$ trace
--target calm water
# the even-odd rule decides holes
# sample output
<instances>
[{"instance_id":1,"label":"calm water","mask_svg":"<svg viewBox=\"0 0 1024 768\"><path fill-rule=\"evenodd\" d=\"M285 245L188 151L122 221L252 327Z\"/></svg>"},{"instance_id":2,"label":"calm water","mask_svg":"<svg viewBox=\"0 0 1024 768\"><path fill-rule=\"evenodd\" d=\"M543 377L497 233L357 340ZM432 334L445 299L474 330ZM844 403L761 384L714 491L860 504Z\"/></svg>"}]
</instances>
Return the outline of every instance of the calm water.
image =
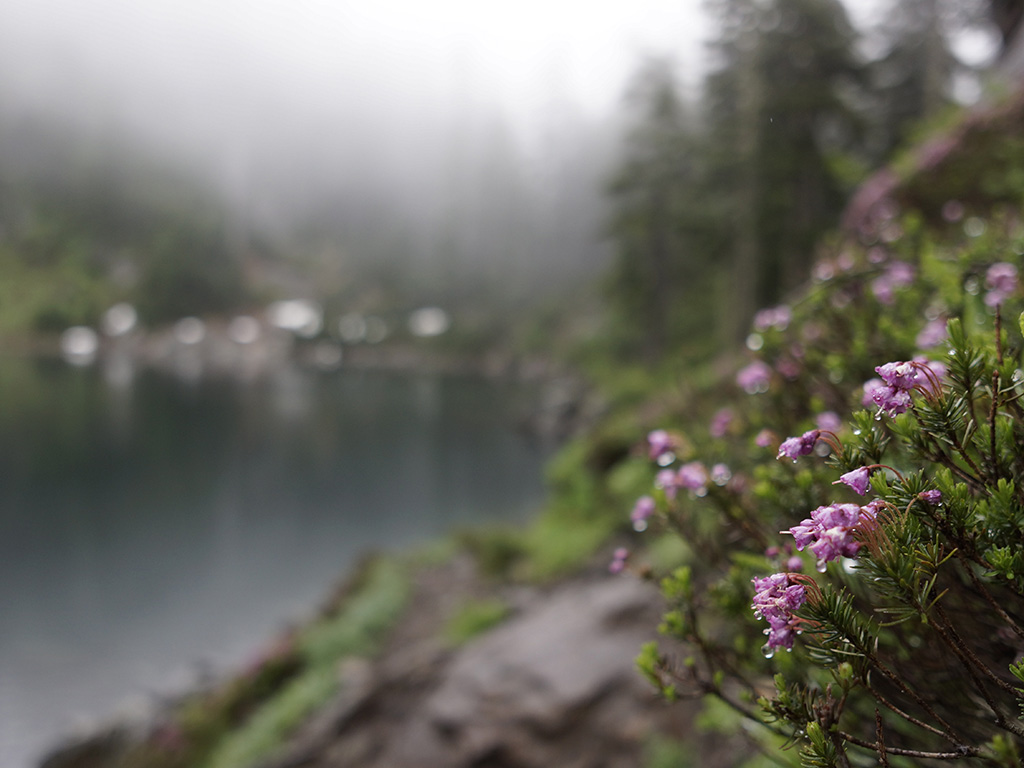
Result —
<instances>
[{"instance_id":1,"label":"calm water","mask_svg":"<svg viewBox=\"0 0 1024 768\"><path fill-rule=\"evenodd\" d=\"M306 614L358 554L369 549L391 549L469 524L490 520L523 521L542 500L541 468L547 452L516 430L516 421L530 409L532 393L523 387L470 378L286 371L265 380L186 382L155 373L119 374L115 385L102 371L34 361L8 360L0 362L0 766L25 768L54 737L153 692L181 688L203 667L218 669L241 663L288 620Z\"/></svg>"}]
</instances>

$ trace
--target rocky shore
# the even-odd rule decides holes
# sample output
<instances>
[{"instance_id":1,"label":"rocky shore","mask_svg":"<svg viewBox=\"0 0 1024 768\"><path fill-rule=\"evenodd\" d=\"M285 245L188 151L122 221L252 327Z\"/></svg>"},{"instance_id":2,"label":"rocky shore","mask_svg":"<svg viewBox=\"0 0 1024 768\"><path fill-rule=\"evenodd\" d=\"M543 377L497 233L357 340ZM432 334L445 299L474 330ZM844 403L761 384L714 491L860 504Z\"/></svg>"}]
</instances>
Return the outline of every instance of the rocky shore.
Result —
<instances>
[{"instance_id":1,"label":"rocky shore","mask_svg":"<svg viewBox=\"0 0 1024 768\"><path fill-rule=\"evenodd\" d=\"M650 638L662 605L655 586L632 576L613 577L598 563L571 577L545 586L492 582L479 574L474 558L462 552L444 562L419 566L413 576L413 592L403 614L373 655L347 658L337 666L338 691L275 750L252 768L408 768L533 767L610 768L644 765L652 744L658 739L685 740L701 754L701 766L730 765L743 753L745 745L729 745L694 730L695 703L666 705L634 669L633 660L641 644ZM140 740L152 739L159 722L145 725L115 724L92 736L61 747L45 760L41 768L121 768ZM444 631L453 615L467 600L498 598L509 606L507 619L456 646Z\"/></svg>"}]
</instances>

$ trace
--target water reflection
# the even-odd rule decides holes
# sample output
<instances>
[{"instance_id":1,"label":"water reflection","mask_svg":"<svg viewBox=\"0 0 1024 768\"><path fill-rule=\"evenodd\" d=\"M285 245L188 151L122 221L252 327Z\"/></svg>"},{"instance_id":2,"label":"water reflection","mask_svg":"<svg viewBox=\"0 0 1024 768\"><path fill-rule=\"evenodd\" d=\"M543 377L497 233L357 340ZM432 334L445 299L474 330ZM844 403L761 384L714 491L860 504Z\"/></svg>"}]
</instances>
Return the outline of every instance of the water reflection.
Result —
<instances>
[{"instance_id":1,"label":"water reflection","mask_svg":"<svg viewBox=\"0 0 1024 768\"><path fill-rule=\"evenodd\" d=\"M290 370L249 381L200 379L189 383L140 369L128 376L99 369L15 360L0 367L0 765L21 768L32 751L79 719L106 712L134 692L169 689L194 677L200 665L234 664L255 650L283 620L302 615L355 556L368 548L393 547L482 519L523 519L540 502L543 452L512 429L531 395L521 388L472 379Z\"/></svg>"}]
</instances>

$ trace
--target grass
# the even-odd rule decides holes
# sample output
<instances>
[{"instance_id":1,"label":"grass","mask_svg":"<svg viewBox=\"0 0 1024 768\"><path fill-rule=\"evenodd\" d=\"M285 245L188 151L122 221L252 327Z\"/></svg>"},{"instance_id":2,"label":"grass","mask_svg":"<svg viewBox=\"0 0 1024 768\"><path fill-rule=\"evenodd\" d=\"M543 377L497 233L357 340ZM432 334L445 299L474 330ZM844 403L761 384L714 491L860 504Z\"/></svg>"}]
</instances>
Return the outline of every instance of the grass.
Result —
<instances>
[{"instance_id":1,"label":"grass","mask_svg":"<svg viewBox=\"0 0 1024 768\"><path fill-rule=\"evenodd\" d=\"M458 647L502 622L509 616L511 610L509 605L503 600L499 598L485 598L464 603L448 620L443 631L444 639L450 647Z\"/></svg>"},{"instance_id":2,"label":"grass","mask_svg":"<svg viewBox=\"0 0 1024 768\"><path fill-rule=\"evenodd\" d=\"M305 664L304 670L267 701L239 727L228 730L203 763L204 768L247 768L272 755L307 717L325 703L338 690L338 663L346 657L371 655L386 632L400 616L409 596L410 585L405 566L395 558L381 558L372 563L362 585L334 615L312 625L298 637L298 647Z\"/></svg>"}]
</instances>

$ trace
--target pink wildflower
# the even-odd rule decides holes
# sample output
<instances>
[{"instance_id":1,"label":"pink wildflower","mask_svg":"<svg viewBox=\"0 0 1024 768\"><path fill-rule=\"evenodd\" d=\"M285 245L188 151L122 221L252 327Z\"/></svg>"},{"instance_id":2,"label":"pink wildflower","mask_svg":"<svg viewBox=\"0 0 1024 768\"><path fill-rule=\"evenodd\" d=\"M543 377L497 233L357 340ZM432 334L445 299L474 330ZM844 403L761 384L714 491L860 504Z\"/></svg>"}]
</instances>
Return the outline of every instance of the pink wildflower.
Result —
<instances>
[{"instance_id":1,"label":"pink wildflower","mask_svg":"<svg viewBox=\"0 0 1024 768\"><path fill-rule=\"evenodd\" d=\"M631 520L634 524L643 523L656 512L656 504L654 498L648 495L639 498L635 504L631 514Z\"/></svg>"},{"instance_id":2,"label":"pink wildflower","mask_svg":"<svg viewBox=\"0 0 1024 768\"><path fill-rule=\"evenodd\" d=\"M987 306L994 307L1002 303L1016 292L1018 284L1018 272L1015 265L1003 262L991 266L986 273L985 284L988 291L983 299Z\"/></svg>"},{"instance_id":3,"label":"pink wildflower","mask_svg":"<svg viewBox=\"0 0 1024 768\"><path fill-rule=\"evenodd\" d=\"M836 433L842 428L842 421L838 415L832 411L826 411L817 415L815 419L816 426L822 431Z\"/></svg>"},{"instance_id":4,"label":"pink wildflower","mask_svg":"<svg viewBox=\"0 0 1024 768\"><path fill-rule=\"evenodd\" d=\"M768 391L772 369L767 364L760 360L756 360L751 363L739 371L736 376L736 383L748 394L755 394Z\"/></svg>"},{"instance_id":5,"label":"pink wildflower","mask_svg":"<svg viewBox=\"0 0 1024 768\"><path fill-rule=\"evenodd\" d=\"M794 460L800 456L808 455L812 453L821 433L817 428L806 432L801 436L788 438L780 445L777 456L780 459L785 456Z\"/></svg>"},{"instance_id":6,"label":"pink wildflower","mask_svg":"<svg viewBox=\"0 0 1024 768\"><path fill-rule=\"evenodd\" d=\"M786 305L781 305L771 308L763 309L756 313L754 320L754 329L759 332L764 332L770 329L785 330L791 321L792 317L792 310Z\"/></svg>"},{"instance_id":7,"label":"pink wildflower","mask_svg":"<svg viewBox=\"0 0 1024 768\"><path fill-rule=\"evenodd\" d=\"M824 571L827 562L843 557L854 557L858 552L861 544L854 539L854 533L858 525L868 519L874 519L877 515L877 507L866 508L853 504L840 503L819 507L811 512L811 516L785 532L794 536L795 545L798 550L809 549L816 557L818 571Z\"/></svg>"},{"instance_id":8,"label":"pink wildflower","mask_svg":"<svg viewBox=\"0 0 1024 768\"><path fill-rule=\"evenodd\" d=\"M647 435L648 447L648 454L650 459L660 464L670 463L674 458L675 441L667 431L659 429L651 432ZM663 461L667 458L667 462Z\"/></svg>"},{"instance_id":9,"label":"pink wildflower","mask_svg":"<svg viewBox=\"0 0 1024 768\"><path fill-rule=\"evenodd\" d=\"M834 482L833 484L843 483L850 487L853 491L862 496L865 494L870 486L870 470L864 466L841 475L839 480Z\"/></svg>"},{"instance_id":10,"label":"pink wildflower","mask_svg":"<svg viewBox=\"0 0 1024 768\"><path fill-rule=\"evenodd\" d=\"M731 409L726 407L718 410L714 415L710 423L709 432L712 437L719 438L724 437L727 433L735 418L735 414Z\"/></svg>"},{"instance_id":11,"label":"pink wildflower","mask_svg":"<svg viewBox=\"0 0 1024 768\"><path fill-rule=\"evenodd\" d=\"M613 574L620 574L625 568L626 562L630 554L629 550L625 548L617 548L613 554L613 558L608 567L609 572Z\"/></svg>"},{"instance_id":12,"label":"pink wildflower","mask_svg":"<svg viewBox=\"0 0 1024 768\"><path fill-rule=\"evenodd\" d=\"M702 463L698 462L690 462L680 467L676 478L676 485L699 494L705 491L709 479L707 471Z\"/></svg>"},{"instance_id":13,"label":"pink wildflower","mask_svg":"<svg viewBox=\"0 0 1024 768\"><path fill-rule=\"evenodd\" d=\"M940 317L929 321L918 334L915 340L917 347L921 349L928 349L937 345L947 338L947 329L946 320Z\"/></svg>"},{"instance_id":14,"label":"pink wildflower","mask_svg":"<svg viewBox=\"0 0 1024 768\"><path fill-rule=\"evenodd\" d=\"M766 655L770 655L778 648L791 649L796 632L797 619L794 614L806 601L805 587L792 581L788 573L777 573L770 576L752 579L755 593L751 607L756 618L765 620L769 626L764 633L769 636L764 649Z\"/></svg>"}]
</instances>

